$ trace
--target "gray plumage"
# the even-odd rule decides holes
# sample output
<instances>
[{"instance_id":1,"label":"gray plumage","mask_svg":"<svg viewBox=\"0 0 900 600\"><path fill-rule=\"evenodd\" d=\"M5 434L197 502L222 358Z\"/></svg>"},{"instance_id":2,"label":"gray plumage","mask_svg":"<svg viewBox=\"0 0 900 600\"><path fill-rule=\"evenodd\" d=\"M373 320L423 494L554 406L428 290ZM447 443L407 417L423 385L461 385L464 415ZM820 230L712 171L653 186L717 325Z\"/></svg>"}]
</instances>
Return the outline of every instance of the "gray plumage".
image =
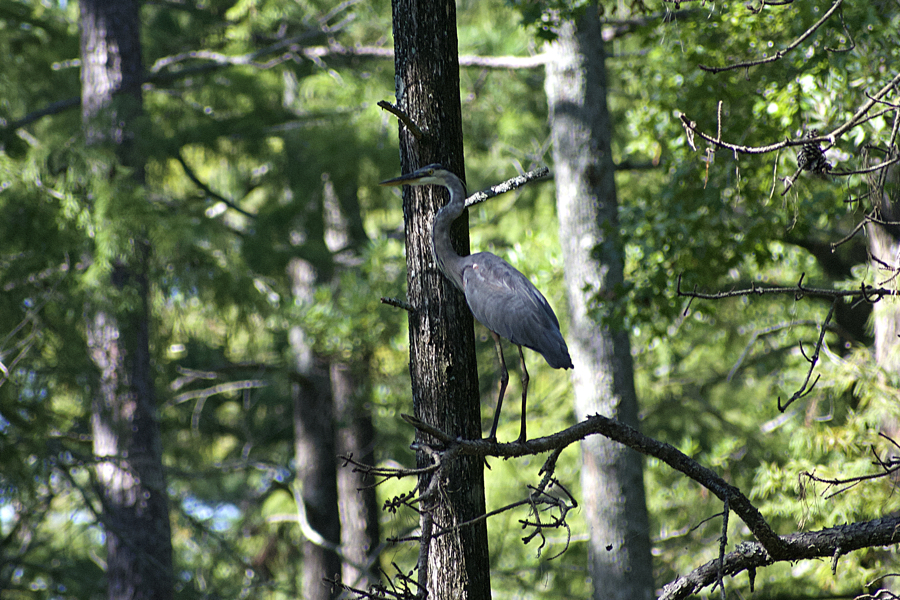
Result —
<instances>
[{"instance_id":1,"label":"gray plumage","mask_svg":"<svg viewBox=\"0 0 900 600\"><path fill-rule=\"evenodd\" d=\"M482 252L467 256L459 256L452 247L450 239L450 225L465 209L466 190L463 182L455 175L438 164L431 164L407 175L382 182L381 185L442 185L450 191L450 200L435 216L432 234L432 248L437 265L444 275L462 292L475 318L492 332L502 368L500 395L489 440L494 439L503 398L508 380L508 374L498 336L505 338L517 345L522 363L523 405L519 442L525 441L525 412L528 378L521 347L526 347L540 353L552 368L574 368L568 350L560 331L558 319L546 299L524 275L504 260L494 254Z\"/></svg>"}]
</instances>

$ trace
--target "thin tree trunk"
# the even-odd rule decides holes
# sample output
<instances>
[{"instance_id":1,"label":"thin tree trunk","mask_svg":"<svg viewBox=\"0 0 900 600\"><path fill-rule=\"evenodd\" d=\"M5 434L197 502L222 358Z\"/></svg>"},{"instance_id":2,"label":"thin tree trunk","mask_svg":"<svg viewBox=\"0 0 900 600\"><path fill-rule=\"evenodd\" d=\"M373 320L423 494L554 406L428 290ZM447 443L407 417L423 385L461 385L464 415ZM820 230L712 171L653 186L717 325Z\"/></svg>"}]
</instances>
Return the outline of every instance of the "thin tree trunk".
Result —
<instances>
[{"instance_id":1,"label":"thin tree trunk","mask_svg":"<svg viewBox=\"0 0 900 600\"><path fill-rule=\"evenodd\" d=\"M481 433L479 398L475 357L473 319L462 295L441 274L434 263L431 246L431 229L434 215L447 201L446 191L433 188L408 187L403 190L408 276L408 300L413 309L409 314L411 384L415 416L453 436L479 440ZM451 0L396 0L392 1L395 44L396 95L399 106L425 134L418 138L400 124L401 172L405 172L438 161L458 174L464 175L455 2ZM446 464L444 474L422 502L425 545L420 555L419 576L432 600L486 599L490 597L489 555L485 522L459 529L454 526L485 513L483 470L481 459L464 457ZM468 254L467 217L458 219L452 232L457 252ZM434 518L434 528L451 532L429 540L428 517ZM420 466L433 464L428 455L421 451L416 454ZM429 490L430 476L422 476L420 490ZM417 432L417 442L427 444L435 441Z\"/></svg>"},{"instance_id":2,"label":"thin tree trunk","mask_svg":"<svg viewBox=\"0 0 900 600\"><path fill-rule=\"evenodd\" d=\"M338 468L337 477L341 526L341 543L345 554L342 573L344 583L358 589L364 589L379 581L370 557L379 542L379 506L372 480L350 467ZM368 374L359 367L369 365L366 356L354 365L331 363L331 384L338 426L337 437L337 454L342 455L353 455L354 459L366 464L375 464L375 435L370 409L367 405L369 398Z\"/></svg>"},{"instance_id":3,"label":"thin tree trunk","mask_svg":"<svg viewBox=\"0 0 900 600\"><path fill-rule=\"evenodd\" d=\"M150 344L150 284L147 276L150 246L137 237L132 242L133 252L113 269L108 297L117 298L119 289L132 288L140 302L137 308L122 310L114 306L115 302L97 299L85 309L87 346L98 373L91 420L95 456L114 459L96 464L97 479L100 487L106 542L108 599L165 599L173 597L173 570L168 501L153 380ZM132 169L137 183L143 180L143 160L138 152L131 127L142 110L139 82L142 74L138 3L130 0L84 0L80 1L82 77L82 105L85 136L89 144L108 144L115 148L120 161Z\"/></svg>"},{"instance_id":4,"label":"thin tree trunk","mask_svg":"<svg viewBox=\"0 0 900 600\"><path fill-rule=\"evenodd\" d=\"M303 571L301 588L304 600L325 600L336 597L338 589L327 584L323 579L339 577L341 572L340 558L335 550L341 540L341 530L338 512L337 469L333 407L328 365L315 356L303 330L296 326L290 333L290 342L296 362L296 380L293 386L293 394L295 441L295 463L302 496L295 501L303 503L307 523L322 540L306 538L303 543ZM311 299L315 273L314 268L303 259L294 259L288 267L295 298L307 300Z\"/></svg>"},{"instance_id":5,"label":"thin tree trunk","mask_svg":"<svg viewBox=\"0 0 900 600\"><path fill-rule=\"evenodd\" d=\"M571 311L571 324L567 338L575 367L573 373L576 415L579 420L598 413L637 427L637 406L628 334L624 330L598 323L589 313L595 297L614 299L623 281L623 248L618 232L616 192L610 142L612 126L606 103L606 79L603 44L597 11L589 9L577 24L565 22L550 50L553 59L547 64L546 89L549 102L560 232ZM590 571L596 600L649 600L653 595L648 518L646 508L641 459L637 453L607 439L594 436L582 443L584 511L590 534Z\"/></svg>"},{"instance_id":6,"label":"thin tree trunk","mask_svg":"<svg viewBox=\"0 0 900 600\"><path fill-rule=\"evenodd\" d=\"M342 578L344 583L357 589L366 589L379 581L371 553L378 547L380 509L373 480L350 466L339 465L337 473L338 497L341 528L341 545L343 549ZM364 350L362 356L355 356L352 364L336 361L330 364L330 376L336 428L336 450L338 455L352 455L356 461L371 465L375 464L375 435L370 402L371 392L369 368L371 358ZM342 266L355 264L361 250L368 241L362 222L356 178L350 178L340 186L333 184L330 176L326 176L323 203L326 245Z\"/></svg>"}]
</instances>

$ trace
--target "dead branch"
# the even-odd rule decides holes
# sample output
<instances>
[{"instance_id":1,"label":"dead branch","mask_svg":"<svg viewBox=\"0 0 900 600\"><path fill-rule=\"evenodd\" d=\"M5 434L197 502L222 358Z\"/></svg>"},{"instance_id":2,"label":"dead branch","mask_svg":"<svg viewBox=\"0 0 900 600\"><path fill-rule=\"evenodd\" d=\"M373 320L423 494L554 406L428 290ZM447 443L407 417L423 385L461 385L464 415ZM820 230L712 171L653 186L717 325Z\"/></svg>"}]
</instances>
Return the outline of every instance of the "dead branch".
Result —
<instances>
[{"instance_id":1,"label":"dead branch","mask_svg":"<svg viewBox=\"0 0 900 600\"><path fill-rule=\"evenodd\" d=\"M685 129L700 137L704 140L718 147L740 154L763 154L773 152L789 146L801 146L808 143L819 143L826 142L833 145L844 133L866 120L866 115L871 108L880 102L883 97L893 90L900 81L900 73L893 78L893 79L874 94L868 96L869 100L860 106L856 113L835 129L827 134L811 138L803 137L793 140L789 139L776 143L763 146L744 146L725 142L700 130L695 122L690 120L686 114L682 113L680 118ZM897 109L889 108L888 112ZM689 136L689 141L693 140Z\"/></svg>"},{"instance_id":2,"label":"dead branch","mask_svg":"<svg viewBox=\"0 0 900 600\"><path fill-rule=\"evenodd\" d=\"M836 0L830 9L814 24L789 45L778 51L772 56L761 59L742 62L729 65L722 67L710 67L701 64L697 66L702 70L713 73L718 73L731 70L756 66L780 60L784 56L795 49L821 27L837 10L841 5L844 0Z\"/></svg>"},{"instance_id":3,"label":"dead branch","mask_svg":"<svg viewBox=\"0 0 900 600\"><path fill-rule=\"evenodd\" d=\"M381 297L380 299L381 303L398 308L405 310L411 313L415 312L412 306L406 301L398 298L388 297Z\"/></svg>"},{"instance_id":4,"label":"dead branch","mask_svg":"<svg viewBox=\"0 0 900 600\"><path fill-rule=\"evenodd\" d=\"M820 329L820 334L812 356L808 357L804 356L810 364L805 380L799 389L782 405L780 395L778 398L777 404L779 411L783 412L796 400L810 393L819 379L817 375L815 382L809 383L819 358L819 355L823 344L828 325L832 318L836 307L840 299L835 298ZM802 341L800 348L802 353Z\"/></svg>"},{"instance_id":5,"label":"dead branch","mask_svg":"<svg viewBox=\"0 0 900 600\"><path fill-rule=\"evenodd\" d=\"M383 100L377 102L377 106L378 106L394 115L403 123L416 139L423 139L424 134L420 127L412 119L407 113L397 106L389 102Z\"/></svg>"},{"instance_id":6,"label":"dead branch","mask_svg":"<svg viewBox=\"0 0 900 600\"><path fill-rule=\"evenodd\" d=\"M676 295L695 299L717 300L727 298L758 295L792 295L799 300L805 296L834 299L836 298L863 299L872 303L884 297L895 296L900 296L900 290L862 285L858 290L846 290L823 288L812 288L803 286L804 272L796 286L757 286L753 283L749 289L732 290L712 293L706 293L694 291L685 291L681 289L682 276L678 275Z\"/></svg>"},{"instance_id":7,"label":"dead branch","mask_svg":"<svg viewBox=\"0 0 900 600\"><path fill-rule=\"evenodd\" d=\"M649 456L653 456L702 485L723 501L728 500L730 508L743 520L753 534L773 556L781 557L784 551L783 544L756 508L739 489L729 484L712 470L701 465L672 446L644 435L633 428L601 415L595 415L556 434L523 442L499 443L483 440L453 440L450 447L458 447L459 455L510 457L533 455L566 447L591 435L599 434Z\"/></svg>"},{"instance_id":8,"label":"dead branch","mask_svg":"<svg viewBox=\"0 0 900 600\"><path fill-rule=\"evenodd\" d=\"M471 195L466 199L465 204L467 208L502 194L516 189L523 186L532 181L543 179L549 175L549 169L546 167L539 167L539 168L509 179L499 184L492 186L486 190L480 191Z\"/></svg>"},{"instance_id":9,"label":"dead branch","mask_svg":"<svg viewBox=\"0 0 900 600\"><path fill-rule=\"evenodd\" d=\"M784 555L780 558L773 557L759 542L743 542L733 551L727 554L721 562L718 557L708 562L687 575L680 577L664 586L659 600L682 600L717 582L720 569L723 574L732 577L744 571L753 576L757 568L769 566L776 562L823 558L833 559L837 556L865 548L898 544L900 540L900 515L887 517L828 528L816 531L791 534L779 538L784 548Z\"/></svg>"}]
</instances>

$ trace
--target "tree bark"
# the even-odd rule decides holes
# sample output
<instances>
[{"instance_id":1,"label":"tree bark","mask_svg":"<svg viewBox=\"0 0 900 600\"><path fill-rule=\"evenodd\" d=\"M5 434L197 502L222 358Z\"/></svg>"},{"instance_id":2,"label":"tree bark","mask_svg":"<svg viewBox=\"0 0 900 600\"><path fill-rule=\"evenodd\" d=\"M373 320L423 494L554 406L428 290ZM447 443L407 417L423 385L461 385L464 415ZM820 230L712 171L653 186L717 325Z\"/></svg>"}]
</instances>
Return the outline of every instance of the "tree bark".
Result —
<instances>
[{"instance_id":1,"label":"tree bark","mask_svg":"<svg viewBox=\"0 0 900 600\"><path fill-rule=\"evenodd\" d=\"M404 187L403 198L407 258L410 342L410 369L414 410L417 417L451 435L478 440L481 435L479 396L475 358L473 320L464 298L439 272L432 257L431 230L434 215L447 201L446 190L430 187ZM401 171L405 173L437 161L460 175L464 175L455 2L451 0L396 0L392 1L395 44L396 95L399 107L424 133L419 139L401 123L400 127ZM426 546L420 555L419 574L432 600L486 599L490 597L489 557L485 522L455 530L453 526L485 513L482 460L465 456L446 465L437 490L427 494L420 506L427 513L422 518ZM467 218L463 216L456 222L452 233L456 250L461 254L468 254ZM434 528L451 531L428 542L427 516L433 517ZM420 450L416 456L420 466L432 464L430 458ZM416 439L419 444L435 443L430 437L417 432ZM432 479L422 476L420 492L427 490Z\"/></svg>"},{"instance_id":2,"label":"tree bark","mask_svg":"<svg viewBox=\"0 0 900 600\"><path fill-rule=\"evenodd\" d=\"M341 561L335 549L342 538L338 509L337 472L334 419L328 364L315 356L303 330L295 326L290 333L290 342L296 362L296 380L293 385L293 394L295 441L295 462L302 496L294 500L303 503L308 524L324 540L324 544L307 536L303 543L303 557L302 596L307 600L326 600L336 597L339 590L328 585L323 579L339 577L341 570ZM303 259L294 259L288 267L295 298L308 301L312 298L315 269Z\"/></svg>"},{"instance_id":3,"label":"tree bark","mask_svg":"<svg viewBox=\"0 0 900 600\"><path fill-rule=\"evenodd\" d=\"M87 348L97 369L91 421L94 452L98 458L116 457L107 461L98 461L96 471L101 494L107 553L107 582L109 599L171 599L174 581L168 501L155 395L150 344L150 284L147 273L150 253L149 245L137 237L131 241L133 253L114 267L108 296L116 298L120 290L129 288L139 300L137 308L117 309L112 301L97 299L85 309ZM80 1L83 123L87 144L108 144L114 147L121 162L132 169L138 182L143 179L143 161L136 148L132 126L142 110L139 82L143 73L137 1L84 0Z\"/></svg>"},{"instance_id":4,"label":"tree bark","mask_svg":"<svg viewBox=\"0 0 900 600\"><path fill-rule=\"evenodd\" d=\"M606 102L605 55L597 11L589 9L576 24L567 21L561 28L558 39L551 45L545 85L549 104L560 231L571 314L568 342L575 367L573 371L576 417L581 420L598 413L636 427L638 419L629 337L625 330L597 322L592 315L597 296L614 300L623 283L624 254L617 223L617 202L611 146L612 125ZM645 600L653 597L649 531L640 454L607 439L596 435L582 442L584 511L590 532L590 570L596 600Z\"/></svg>"}]
</instances>

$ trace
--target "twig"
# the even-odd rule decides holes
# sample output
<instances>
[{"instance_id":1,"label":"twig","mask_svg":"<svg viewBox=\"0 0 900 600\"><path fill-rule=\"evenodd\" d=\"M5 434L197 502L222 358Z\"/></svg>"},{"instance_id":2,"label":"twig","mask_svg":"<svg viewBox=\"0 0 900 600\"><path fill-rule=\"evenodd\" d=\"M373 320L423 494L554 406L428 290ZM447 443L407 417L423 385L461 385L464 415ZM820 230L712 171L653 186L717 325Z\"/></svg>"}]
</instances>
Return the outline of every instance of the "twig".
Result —
<instances>
[{"instance_id":1,"label":"twig","mask_svg":"<svg viewBox=\"0 0 900 600\"><path fill-rule=\"evenodd\" d=\"M832 251L850 240L864 227L866 223L873 219L876 212L877 212L877 207L867 214L853 229L853 230L840 240L831 244Z\"/></svg>"},{"instance_id":2,"label":"twig","mask_svg":"<svg viewBox=\"0 0 900 600\"><path fill-rule=\"evenodd\" d=\"M725 551L727 544L727 534L729 511L727 498L723 503L723 511L722 534L720 538L719 553L719 568L717 573L718 585L720 589L720 593L722 600L726 600L726 595L723 577Z\"/></svg>"},{"instance_id":3,"label":"twig","mask_svg":"<svg viewBox=\"0 0 900 600\"><path fill-rule=\"evenodd\" d=\"M762 337L770 334L779 332L785 329L803 326L818 326L818 322L811 320L805 320L801 321L797 321L775 325L754 331L741 354L731 369L726 377L726 381L731 381L742 365L751 351L756 342Z\"/></svg>"},{"instance_id":4,"label":"twig","mask_svg":"<svg viewBox=\"0 0 900 600\"><path fill-rule=\"evenodd\" d=\"M257 216L248 212L240 207L233 201L212 190L208 185L201 181L180 153L174 156L183 169L188 178L198 187L209 196L221 202L230 208L254 220Z\"/></svg>"},{"instance_id":5,"label":"twig","mask_svg":"<svg viewBox=\"0 0 900 600\"><path fill-rule=\"evenodd\" d=\"M874 172L885 168L900 161L900 157L896 157L894 158L860 170L844 171L829 171L829 174L835 176L847 176Z\"/></svg>"},{"instance_id":6,"label":"twig","mask_svg":"<svg viewBox=\"0 0 900 600\"><path fill-rule=\"evenodd\" d=\"M820 334L816 344L813 356L807 359L810 364L805 381L799 389L790 397L786 403L782 405L780 395L778 398L778 409L783 412L796 400L810 393L818 380L818 376L811 386L809 383L819 358L819 355L824 342L824 337L830 321L833 316L836 307L840 299L835 298L831 306L821 327Z\"/></svg>"},{"instance_id":7,"label":"twig","mask_svg":"<svg viewBox=\"0 0 900 600\"><path fill-rule=\"evenodd\" d=\"M386 101L382 100L377 102L377 105L387 111L393 114L403 123L416 139L422 139L424 134L417 124L402 110L398 107Z\"/></svg>"},{"instance_id":8,"label":"twig","mask_svg":"<svg viewBox=\"0 0 900 600\"><path fill-rule=\"evenodd\" d=\"M407 302L399 298L387 297L381 297L380 299L381 303L386 304L393 307L402 309L413 314L416 310Z\"/></svg>"}]
</instances>

